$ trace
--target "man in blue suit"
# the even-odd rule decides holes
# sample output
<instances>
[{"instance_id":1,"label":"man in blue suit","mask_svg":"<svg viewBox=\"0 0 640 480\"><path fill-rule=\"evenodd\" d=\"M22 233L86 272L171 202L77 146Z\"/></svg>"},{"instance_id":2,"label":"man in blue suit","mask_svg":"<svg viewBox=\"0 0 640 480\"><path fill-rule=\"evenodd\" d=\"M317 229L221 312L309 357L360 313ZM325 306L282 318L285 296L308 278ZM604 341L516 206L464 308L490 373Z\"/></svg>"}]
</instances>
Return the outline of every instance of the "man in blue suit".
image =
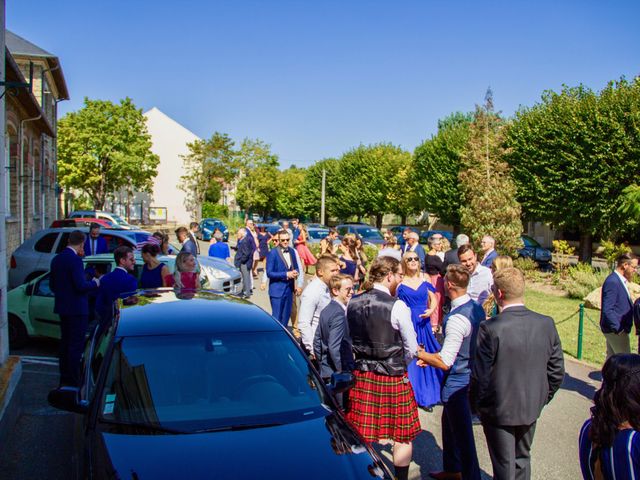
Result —
<instances>
[{"instance_id":1,"label":"man in blue suit","mask_svg":"<svg viewBox=\"0 0 640 480\"><path fill-rule=\"evenodd\" d=\"M197 257L198 252L198 248L195 242L191 237L186 227L182 226L175 230L176 238L182 245L180 252L186 252L191 254Z\"/></svg>"},{"instance_id":2,"label":"man in blue suit","mask_svg":"<svg viewBox=\"0 0 640 480\"><path fill-rule=\"evenodd\" d=\"M112 321L117 311L116 301L120 298L124 298L128 297L137 290L137 281L135 277L129 273L134 270L135 264L135 257L132 248L124 245L115 249L114 256L116 267L109 273L103 276L100 281L100 286L96 301L96 313L100 321L101 328L108 328Z\"/></svg>"},{"instance_id":3,"label":"man in blue suit","mask_svg":"<svg viewBox=\"0 0 640 480\"><path fill-rule=\"evenodd\" d=\"M638 259L632 254L626 253L619 256L616 260L616 270L606 278L602 288L600 326L606 340L607 350L607 358L617 353L630 353L630 346L629 335L633 321L633 306L628 287L628 283L632 278L638 266Z\"/></svg>"},{"instance_id":4,"label":"man in blue suit","mask_svg":"<svg viewBox=\"0 0 640 480\"><path fill-rule=\"evenodd\" d=\"M271 250L267 258L266 267L267 275L269 279L269 294L272 311L272 315L286 327L290 318L294 292L295 290L295 280L298 276L298 266L295 255L290 247L290 236L287 231L282 230L277 233L279 240L279 246Z\"/></svg>"},{"instance_id":5,"label":"man in blue suit","mask_svg":"<svg viewBox=\"0 0 640 480\"><path fill-rule=\"evenodd\" d=\"M61 386L68 385L75 386L79 385L80 373L80 363L88 322L88 296L89 292L98 288L99 280L87 281L85 275L81 258L84 252L85 234L77 230L70 233L67 247L52 259L50 270L50 287L54 294L54 312L60 316L61 322L60 326L61 332L59 365Z\"/></svg>"},{"instance_id":6,"label":"man in blue suit","mask_svg":"<svg viewBox=\"0 0 640 480\"><path fill-rule=\"evenodd\" d=\"M237 240L236 253L234 257L234 265L240 270L243 282L243 295L248 298L252 293L252 285L253 281L252 277L253 257L256 247L255 242L253 237L246 228L240 228L237 233Z\"/></svg>"},{"instance_id":7,"label":"man in blue suit","mask_svg":"<svg viewBox=\"0 0 640 480\"><path fill-rule=\"evenodd\" d=\"M108 253L108 249L106 241L103 237L100 236L100 232L101 226L96 223L92 223L90 227L89 234L84 244L84 256L95 255L104 253Z\"/></svg>"},{"instance_id":8,"label":"man in blue suit","mask_svg":"<svg viewBox=\"0 0 640 480\"><path fill-rule=\"evenodd\" d=\"M488 235L487 235L482 238L481 243L481 248L483 251L483 258L480 265L490 268L498 254L495 249L495 239Z\"/></svg>"}]
</instances>

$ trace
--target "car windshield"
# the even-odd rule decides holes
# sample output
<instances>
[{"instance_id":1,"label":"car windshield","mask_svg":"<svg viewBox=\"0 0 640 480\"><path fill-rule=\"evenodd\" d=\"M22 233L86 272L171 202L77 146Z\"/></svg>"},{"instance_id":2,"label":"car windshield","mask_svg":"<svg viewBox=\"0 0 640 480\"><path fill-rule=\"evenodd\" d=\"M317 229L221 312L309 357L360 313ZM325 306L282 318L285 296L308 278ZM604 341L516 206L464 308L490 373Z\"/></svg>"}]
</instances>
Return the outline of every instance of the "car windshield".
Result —
<instances>
[{"instance_id":1,"label":"car windshield","mask_svg":"<svg viewBox=\"0 0 640 480\"><path fill-rule=\"evenodd\" d=\"M111 215L111 216L118 224L123 225L129 225L121 216L114 214Z\"/></svg>"},{"instance_id":2,"label":"car windshield","mask_svg":"<svg viewBox=\"0 0 640 480\"><path fill-rule=\"evenodd\" d=\"M524 242L525 247L529 247L538 248L542 246L534 239L530 237L526 236L522 236L523 244Z\"/></svg>"},{"instance_id":3,"label":"car windshield","mask_svg":"<svg viewBox=\"0 0 640 480\"><path fill-rule=\"evenodd\" d=\"M218 228L222 231L224 229L224 225L219 221L207 221L203 222L203 228L208 228L206 229L215 230L213 229Z\"/></svg>"},{"instance_id":4,"label":"car windshield","mask_svg":"<svg viewBox=\"0 0 640 480\"><path fill-rule=\"evenodd\" d=\"M322 239L326 237L329 233L329 230L309 230L308 232L310 237L314 239Z\"/></svg>"},{"instance_id":5,"label":"car windshield","mask_svg":"<svg viewBox=\"0 0 640 480\"><path fill-rule=\"evenodd\" d=\"M105 383L100 410L102 420L109 423L138 424L170 428L186 432L247 426L291 423L327 414L323 398L325 394L300 351L289 337L279 331L184 335L132 337L125 338L116 343Z\"/></svg>"},{"instance_id":6,"label":"car windshield","mask_svg":"<svg viewBox=\"0 0 640 480\"><path fill-rule=\"evenodd\" d=\"M376 239L383 240L383 237L379 231L375 228L356 228L358 229L354 229L355 233L361 236L365 239Z\"/></svg>"}]
</instances>

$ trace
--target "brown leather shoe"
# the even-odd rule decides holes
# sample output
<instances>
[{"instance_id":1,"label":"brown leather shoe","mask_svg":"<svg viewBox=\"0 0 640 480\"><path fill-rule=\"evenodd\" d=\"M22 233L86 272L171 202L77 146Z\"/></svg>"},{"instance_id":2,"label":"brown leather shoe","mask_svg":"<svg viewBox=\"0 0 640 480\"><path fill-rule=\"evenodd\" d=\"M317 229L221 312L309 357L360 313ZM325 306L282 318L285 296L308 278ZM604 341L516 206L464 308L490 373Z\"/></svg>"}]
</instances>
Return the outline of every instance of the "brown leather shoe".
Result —
<instances>
[{"instance_id":1,"label":"brown leather shoe","mask_svg":"<svg viewBox=\"0 0 640 480\"><path fill-rule=\"evenodd\" d=\"M450 472L442 471L440 472L431 472L430 471L429 476L437 480L462 480L462 476L461 472Z\"/></svg>"}]
</instances>

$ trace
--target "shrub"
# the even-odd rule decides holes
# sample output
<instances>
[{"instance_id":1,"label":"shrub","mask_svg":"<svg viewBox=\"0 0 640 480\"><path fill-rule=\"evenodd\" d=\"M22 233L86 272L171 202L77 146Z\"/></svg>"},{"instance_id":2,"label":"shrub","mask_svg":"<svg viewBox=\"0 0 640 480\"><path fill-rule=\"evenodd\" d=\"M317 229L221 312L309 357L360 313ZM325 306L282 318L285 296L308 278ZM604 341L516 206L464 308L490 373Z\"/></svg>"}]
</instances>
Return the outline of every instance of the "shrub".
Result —
<instances>
[{"instance_id":1,"label":"shrub","mask_svg":"<svg viewBox=\"0 0 640 480\"><path fill-rule=\"evenodd\" d=\"M594 290L602 285L608 274L606 271L594 270L589 264L583 263L578 263L577 265L569 267L567 271L567 277L560 281L560 285L567 293L570 298L582 299Z\"/></svg>"},{"instance_id":2,"label":"shrub","mask_svg":"<svg viewBox=\"0 0 640 480\"><path fill-rule=\"evenodd\" d=\"M576 249L570 245L566 240L553 240L552 245L553 245L555 260L553 263L556 270L561 277L564 277L569 266L569 256L574 255Z\"/></svg>"},{"instance_id":3,"label":"shrub","mask_svg":"<svg viewBox=\"0 0 640 480\"><path fill-rule=\"evenodd\" d=\"M631 252L631 248L627 245L623 244L617 245L612 241L606 240L601 242L602 254L606 260L612 271L615 267L615 261L618 256L622 254Z\"/></svg>"},{"instance_id":4,"label":"shrub","mask_svg":"<svg viewBox=\"0 0 640 480\"><path fill-rule=\"evenodd\" d=\"M524 275L526 280L532 281L536 281L541 278L541 274L538 268L538 264L532 259L527 257L521 257L516 259L515 259L513 263L515 267L522 271Z\"/></svg>"}]
</instances>

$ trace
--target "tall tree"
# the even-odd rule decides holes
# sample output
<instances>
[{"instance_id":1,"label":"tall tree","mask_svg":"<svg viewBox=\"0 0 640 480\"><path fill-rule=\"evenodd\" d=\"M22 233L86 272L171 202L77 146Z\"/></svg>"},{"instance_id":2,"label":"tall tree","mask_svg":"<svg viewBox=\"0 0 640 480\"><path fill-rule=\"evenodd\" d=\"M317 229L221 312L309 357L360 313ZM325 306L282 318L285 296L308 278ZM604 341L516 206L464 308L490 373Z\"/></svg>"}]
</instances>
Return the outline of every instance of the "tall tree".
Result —
<instances>
[{"instance_id":1,"label":"tall tree","mask_svg":"<svg viewBox=\"0 0 640 480\"><path fill-rule=\"evenodd\" d=\"M136 108L131 99L126 98L118 104L109 101L91 100L85 97L83 109L68 113L58 122L58 176L63 187L77 189L91 198L95 209L102 209L108 197L123 188L145 192L151 191L159 162L159 157L151 152L151 140L142 111Z\"/></svg>"},{"instance_id":2,"label":"tall tree","mask_svg":"<svg viewBox=\"0 0 640 480\"><path fill-rule=\"evenodd\" d=\"M579 257L586 262L592 256L592 237L596 234L606 237L619 235L636 225L620 207L625 199L624 189L634 183L635 174L640 168L640 81L637 77L631 83L623 79L608 84L599 94L583 86L564 87L560 93L549 91L544 93L540 102L532 107L520 109L508 131L507 142L511 150L507 157L518 189L518 197L527 216L550 223L554 227L580 232Z\"/></svg>"},{"instance_id":3,"label":"tall tree","mask_svg":"<svg viewBox=\"0 0 640 480\"><path fill-rule=\"evenodd\" d=\"M416 192L423 208L429 212L438 216L443 223L452 225L455 231L459 231L460 221L460 209L462 198L458 176L459 175L461 159L464 153L469 135L469 125L472 119L472 115L457 112L439 121L437 134L417 147L414 153L414 166L416 182Z\"/></svg>"},{"instance_id":4,"label":"tall tree","mask_svg":"<svg viewBox=\"0 0 640 480\"><path fill-rule=\"evenodd\" d=\"M325 210L326 218L337 215L338 207L338 192L340 191L342 182L338 172L339 161L337 159L327 158L316 162L306 169L305 178L300 193L299 204L303 210L305 216L312 218L319 219L321 212L321 201L322 175L323 169L326 173L325 190Z\"/></svg>"},{"instance_id":5,"label":"tall tree","mask_svg":"<svg viewBox=\"0 0 640 480\"><path fill-rule=\"evenodd\" d=\"M190 151L182 157L186 173L181 178L180 188L186 192L185 206L191 211L194 218L200 218L202 205L205 201L216 203L220 197L221 185L226 182L232 182L239 172L241 167L237 152L234 148L235 143L227 134L216 132L208 140L199 139L186 145Z\"/></svg>"},{"instance_id":6,"label":"tall tree","mask_svg":"<svg viewBox=\"0 0 640 480\"><path fill-rule=\"evenodd\" d=\"M391 212L389 198L395 186L394 179L394 173L401 169L403 165L410 158L410 154L399 147L388 144L382 143L368 146L361 145L345 153L340 160L337 173L338 177L342 183L341 188L337 192L336 212L339 216L346 217L353 215L374 215L376 219L376 226L381 227L383 214Z\"/></svg>"},{"instance_id":7,"label":"tall tree","mask_svg":"<svg viewBox=\"0 0 640 480\"><path fill-rule=\"evenodd\" d=\"M509 167L504 158L504 127L500 116L493 111L493 102L489 90L484 108L477 107L474 117L469 129L469 135L459 175L463 201L460 210L462 228L477 245L484 235L492 235L496 241L496 249L502 253L514 256L522 245L520 238L522 232L521 209L516 197L516 187L510 176Z\"/></svg>"},{"instance_id":8,"label":"tall tree","mask_svg":"<svg viewBox=\"0 0 640 480\"><path fill-rule=\"evenodd\" d=\"M280 172L278 181L279 185L276 198L275 209L282 217L298 217L305 216L305 208L301 201L302 193L306 175L306 170L292 166L290 168Z\"/></svg>"},{"instance_id":9,"label":"tall tree","mask_svg":"<svg viewBox=\"0 0 640 480\"><path fill-rule=\"evenodd\" d=\"M397 170L393 174L392 182L393 184L388 197L389 212L397 215L401 217L401 224L406 225L408 215L416 214L421 211L421 204L418 192L418 181L413 164L411 154L406 154L401 160Z\"/></svg>"},{"instance_id":10,"label":"tall tree","mask_svg":"<svg viewBox=\"0 0 640 480\"><path fill-rule=\"evenodd\" d=\"M260 212L265 217L276 209L276 201L280 184L279 182L281 173L278 169L279 162L277 155L271 152L270 145L260 140L244 139L237 152L237 157L240 163L241 172L237 188L236 199L243 210Z\"/></svg>"}]
</instances>

